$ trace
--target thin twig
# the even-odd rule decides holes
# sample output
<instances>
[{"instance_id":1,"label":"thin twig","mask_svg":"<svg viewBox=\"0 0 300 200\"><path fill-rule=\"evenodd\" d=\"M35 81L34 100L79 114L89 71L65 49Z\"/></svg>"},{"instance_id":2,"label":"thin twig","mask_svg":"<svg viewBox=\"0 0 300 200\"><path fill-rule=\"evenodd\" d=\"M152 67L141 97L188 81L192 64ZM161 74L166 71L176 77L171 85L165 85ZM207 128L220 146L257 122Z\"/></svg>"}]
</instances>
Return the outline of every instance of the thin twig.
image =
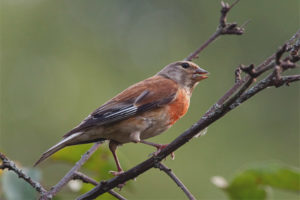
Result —
<instances>
[{"instance_id":1,"label":"thin twig","mask_svg":"<svg viewBox=\"0 0 300 200\"><path fill-rule=\"evenodd\" d=\"M235 83L217 102L205 113L204 117L208 117L210 115L217 109L221 108L221 105L237 91L245 82L249 81L250 77L249 75L243 78ZM277 52L268 57L268 58L255 68L256 75L259 76L265 72L275 67L276 65L275 60L274 62L276 55ZM289 45L287 46L292 46L292 44L297 38L299 42L300 34L300 28L285 44ZM299 61L297 60L293 61L295 62Z\"/></svg>"},{"instance_id":2,"label":"thin twig","mask_svg":"<svg viewBox=\"0 0 300 200\"><path fill-rule=\"evenodd\" d=\"M221 31L219 30L218 30L212 35L211 36L202 46L201 46L187 57L183 60L190 61L191 61L195 58L197 58L198 54L204 49L217 38L221 35Z\"/></svg>"},{"instance_id":3,"label":"thin twig","mask_svg":"<svg viewBox=\"0 0 300 200\"><path fill-rule=\"evenodd\" d=\"M89 183L93 185L97 185L98 183L97 181L86 175L80 172L76 171L77 172L74 172L72 179L73 180L80 180L85 183Z\"/></svg>"},{"instance_id":4,"label":"thin twig","mask_svg":"<svg viewBox=\"0 0 300 200\"><path fill-rule=\"evenodd\" d=\"M95 186L99 183L98 182L90 177L80 172L76 171L75 173L74 171L73 178L71 179L76 180L80 180L85 183L89 183ZM126 198L121 195L113 190L110 190L107 192L116 198L120 200L126 200Z\"/></svg>"},{"instance_id":5,"label":"thin twig","mask_svg":"<svg viewBox=\"0 0 300 200\"><path fill-rule=\"evenodd\" d=\"M97 142L87 151L75 165L54 187L52 187L51 190L46 193L42 195L41 194L40 200L46 200L51 199L73 178L75 172L79 170L81 167L90 157L99 147L103 142Z\"/></svg>"},{"instance_id":6,"label":"thin twig","mask_svg":"<svg viewBox=\"0 0 300 200\"><path fill-rule=\"evenodd\" d=\"M220 19L218 28L217 28L216 32L211 35L209 39L205 42L197 49L193 52L187 57L183 60L190 61L198 57L199 53L203 50L211 43L217 38L222 35L230 34L241 35L244 33L244 28L240 27L238 27L236 23L227 23L227 15L230 10L240 1L238 0L236 0L230 7L228 3L221 2L221 6L222 6Z\"/></svg>"},{"instance_id":7,"label":"thin twig","mask_svg":"<svg viewBox=\"0 0 300 200\"><path fill-rule=\"evenodd\" d=\"M289 83L296 82L296 81L300 81L300 74L296 75L283 76L281 77L281 81L284 83L281 85L285 84L289 85Z\"/></svg>"},{"instance_id":8,"label":"thin twig","mask_svg":"<svg viewBox=\"0 0 300 200\"><path fill-rule=\"evenodd\" d=\"M271 86L275 86L275 83L273 78L271 77L273 76L269 76L264 79L258 82L255 86L251 87L248 91L241 95L229 108L231 110L237 107L238 106L264 89L265 89ZM281 85L276 87L278 87L283 86L284 84L288 85L293 82L300 81L300 74L296 75L282 76L281 79Z\"/></svg>"},{"instance_id":9,"label":"thin twig","mask_svg":"<svg viewBox=\"0 0 300 200\"><path fill-rule=\"evenodd\" d=\"M23 170L18 168L14 162L10 160L2 153L0 153L0 159L2 160L2 164L0 165L0 169L2 170L6 169L10 170L14 172L18 175L18 177L22 179L32 186L34 189L42 195L46 193L47 191L48 190L44 189L42 185L38 182L32 179L32 178L25 174Z\"/></svg>"},{"instance_id":10,"label":"thin twig","mask_svg":"<svg viewBox=\"0 0 300 200\"><path fill-rule=\"evenodd\" d=\"M188 198L190 200L194 200L196 199L192 194L187 188L180 180L172 171L172 170L160 162L155 165L155 168L157 168L164 172L176 183L179 188L181 188Z\"/></svg>"}]
</instances>

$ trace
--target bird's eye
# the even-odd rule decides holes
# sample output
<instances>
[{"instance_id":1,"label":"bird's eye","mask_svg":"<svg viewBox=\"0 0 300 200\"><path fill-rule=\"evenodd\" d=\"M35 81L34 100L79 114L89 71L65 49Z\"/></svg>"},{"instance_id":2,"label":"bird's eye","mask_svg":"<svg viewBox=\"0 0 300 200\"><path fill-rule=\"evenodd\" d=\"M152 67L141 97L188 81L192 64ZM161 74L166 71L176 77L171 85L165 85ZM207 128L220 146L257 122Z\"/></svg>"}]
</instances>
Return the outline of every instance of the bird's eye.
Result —
<instances>
[{"instance_id":1,"label":"bird's eye","mask_svg":"<svg viewBox=\"0 0 300 200\"><path fill-rule=\"evenodd\" d=\"M191 66L187 63L182 63L181 66L186 69L187 68L189 68Z\"/></svg>"}]
</instances>

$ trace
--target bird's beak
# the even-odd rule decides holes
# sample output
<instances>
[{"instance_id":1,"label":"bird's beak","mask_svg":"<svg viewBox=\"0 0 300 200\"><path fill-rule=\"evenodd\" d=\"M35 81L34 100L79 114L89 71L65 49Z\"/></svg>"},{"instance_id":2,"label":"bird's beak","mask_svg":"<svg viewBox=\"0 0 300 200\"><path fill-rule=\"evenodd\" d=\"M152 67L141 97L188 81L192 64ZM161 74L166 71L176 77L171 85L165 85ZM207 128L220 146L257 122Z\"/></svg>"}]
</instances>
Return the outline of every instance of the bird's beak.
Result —
<instances>
[{"instance_id":1,"label":"bird's beak","mask_svg":"<svg viewBox=\"0 0 300 200\"><path fill-rule=\"evenodd\" d=\"M199 81L205 79L209 77L207 76L209 73L209 72L201 68L197 68L194 73L193 76L193 77Z\"/></svg>"}]
</instances>

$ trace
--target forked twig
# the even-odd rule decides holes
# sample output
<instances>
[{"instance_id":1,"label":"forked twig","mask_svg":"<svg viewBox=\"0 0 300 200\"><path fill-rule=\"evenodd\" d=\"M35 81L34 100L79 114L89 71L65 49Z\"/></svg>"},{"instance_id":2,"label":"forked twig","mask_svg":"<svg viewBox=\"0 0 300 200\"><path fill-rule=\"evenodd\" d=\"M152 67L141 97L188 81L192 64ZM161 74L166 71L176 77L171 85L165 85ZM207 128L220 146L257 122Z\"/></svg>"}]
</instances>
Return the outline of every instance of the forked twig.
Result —
<instances>
[{"instance_id":1,"label":"forked twig","mask_svg":"<svg viewBox=\"0 0 300 200\"><path fill-rule=\"evenodd\" d=\"M72 179L75 180L80 180L85 183L89 183L95 186L99 183L95 180L84 174L80 172L76 171L74 174ZM127 199L113 190L109 190L108 193L112 195L118 199L121 200L125 200Z\"/></svg>"},{"instance_id":2,"label":"forked twig","mask_svg":"<svg viewBox=\"0 0 300 200\"><path fill-rule=\"evenodd\" d=\"M244 29L243 27L239 27L236 23L227 23L227 15L232 8L240 1L238 0L237 0L231 5L230 5L227 3L221 2L221 6L222 6L220 19L218 28L217 28L216 32L211 35L209 39L205 42L197 49L193 52L187 57L183 60L191 61L196 58L198 57L199 53L203 50L211 43L220 36L223 35L241 35L244 33Z\"/></svg>"},{"instance_id":3,"label":"forked twig","mask_svg":"<svg viewBox=\"0 0 300 200\"><path fill-rule=\"evenodd\" d=\"M74 173L76 173L81 167L90 157L99 147L103 142L97 142L88 150L74 166L60 181L47 192L43 194L40 196L40 200L46 200L51 199L74 177Z\"/></svg>"}]
</instances>

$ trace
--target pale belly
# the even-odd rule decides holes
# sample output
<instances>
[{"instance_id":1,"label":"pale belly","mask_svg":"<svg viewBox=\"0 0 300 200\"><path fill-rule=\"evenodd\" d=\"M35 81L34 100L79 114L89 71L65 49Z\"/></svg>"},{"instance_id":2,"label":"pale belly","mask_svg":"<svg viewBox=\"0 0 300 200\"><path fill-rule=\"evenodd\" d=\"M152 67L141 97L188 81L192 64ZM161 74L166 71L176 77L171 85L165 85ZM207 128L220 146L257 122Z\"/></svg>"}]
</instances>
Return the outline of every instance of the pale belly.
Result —
<instances>
[{"instance_id":1,"label":"pale belly","mask_svg":"<svg viewBox=\"0 0 300 200\"><path fill-rule=\"evenodd\" d=\"M165 111L161 108L143 115L125 120L112 126L107 127L103 129L102 134L104 138L114 140L122 144L130 142L140 142L137 140L143 140L158 135L166 130L171 126L170 121Z\"/></svg>"}]
</instances>

